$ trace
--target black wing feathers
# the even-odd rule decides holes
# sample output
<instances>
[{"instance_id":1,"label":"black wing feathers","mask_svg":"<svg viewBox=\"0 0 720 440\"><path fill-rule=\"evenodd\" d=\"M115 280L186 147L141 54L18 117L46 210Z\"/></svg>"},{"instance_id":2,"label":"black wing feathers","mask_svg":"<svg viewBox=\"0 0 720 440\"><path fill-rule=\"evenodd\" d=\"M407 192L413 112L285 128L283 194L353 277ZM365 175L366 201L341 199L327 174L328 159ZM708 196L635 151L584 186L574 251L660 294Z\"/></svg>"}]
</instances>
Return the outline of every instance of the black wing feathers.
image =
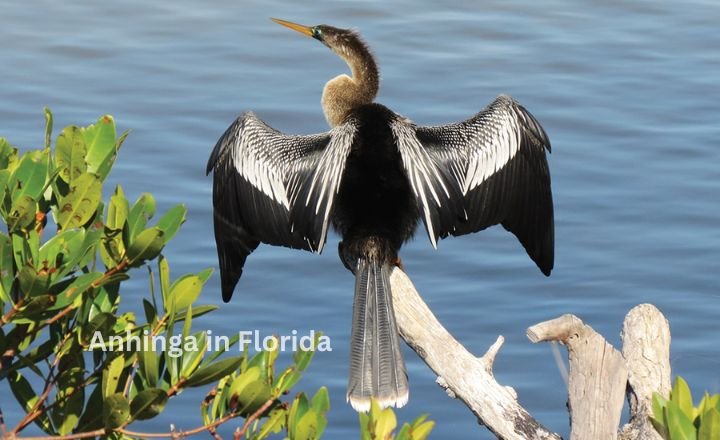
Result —
<instances>
[{"instance_id":1,"label":"black wing feathers","mask_svg":"<svg viewBox=\"0 0 720 440\"><path fill-rule=\"evenodd\" d=\"M215 233L221 272L223 299L229 301L233 290L242 273L242 268L247 257L260 243L264 243L314 251L321 251L327 232L328 217L339 180L338 176L327 174L335 166L341 174L354 132L353 126L345 124L323 134L304 136L285 135L268 126L252 113L246 113L240 117L227 129L214 148L207 166L207 172L214 171L213 196Z\"/></svg>"},{"instance_id":2,"label":"black wing feathers","mask_svg":"<svg viewBox=\"0 0 720 440\"><path fill-rule=\"evenodd\" d=\"M550 151L550 143L544 130L533 116L523 107L508 96L500 96L488 107L467 121L438 127L417 127L416 136L438 167L453 178L453 183L463 195L464 207L467 217L449 224L440 220L435 234L439 237L455 236L476 232L496 224L501 224L518 238L531 258L545 275L549 275L554 263L554 232L553 207L549 172L545 151ZM445 207L447 219L457 214L457 206Z\"/></svg>"}]
</instances>

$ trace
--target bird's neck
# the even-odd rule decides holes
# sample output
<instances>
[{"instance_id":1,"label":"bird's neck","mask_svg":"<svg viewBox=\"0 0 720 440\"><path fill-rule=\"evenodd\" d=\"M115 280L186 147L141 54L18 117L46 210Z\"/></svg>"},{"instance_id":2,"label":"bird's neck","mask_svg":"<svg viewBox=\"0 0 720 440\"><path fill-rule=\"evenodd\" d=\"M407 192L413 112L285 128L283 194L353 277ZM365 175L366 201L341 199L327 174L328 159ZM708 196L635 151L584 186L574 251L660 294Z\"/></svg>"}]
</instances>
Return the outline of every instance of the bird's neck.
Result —
<instances>
[{"instance_id":1,"label":"bird's neck","mask_svg":"<svg viewBox=\"0 0 720 440\"><path fill-rule=\"evenodd\" d=\"M340 75L329 81L324 88L322 99L322 104L326 119L331 127L341 124L354 109L361 105L371 103L377 95L379 87L379 74L376 62L365 45L359 42L355 44L349 44L333 49L350 67L352 76Z\"/></svg>"}]
</instances>

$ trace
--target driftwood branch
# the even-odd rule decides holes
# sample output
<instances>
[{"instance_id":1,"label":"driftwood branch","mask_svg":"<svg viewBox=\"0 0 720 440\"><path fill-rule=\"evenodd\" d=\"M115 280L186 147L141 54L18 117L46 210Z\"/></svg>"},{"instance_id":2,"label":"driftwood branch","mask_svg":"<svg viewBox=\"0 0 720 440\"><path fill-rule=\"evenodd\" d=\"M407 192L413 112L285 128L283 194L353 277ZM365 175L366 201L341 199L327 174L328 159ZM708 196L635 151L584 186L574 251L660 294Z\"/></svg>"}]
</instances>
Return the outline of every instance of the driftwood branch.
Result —
<instances>
[{"instance_id":1,"label":"driftwood branch","mask_svg":"<svg viewBox=\"0 0 720 440\"><path fill-rule=\"evenodd\" d=\"M632 309L625 318L622 335L623 345L623 353L629 372L628 398L630 409L630 422L623 428L620 438L624 440L638 439L649 440L662 440L661 436L655 431L647 416L652 412L651 408L652 394L656 391L667 397L671 388L670 347L670 332L669 323L657 308L648 304L642 304Z\"/></svg>"},{"instance_id":2,"label":"driftwood branch","mask_svg":"<svg viewBox=\"0 0 720 440\"><path fill-rule=\"evenodd\" d=\"M652 393L658 390L667 396L670 387L669 347L670 339L669 326L663 315L653 305L643 304L632 309L626 317L623 330L623 353L616 350L601 336L575 316L567 315L532 326L526 332L532 342L559 341L568 348L570 366L569 389L569 408L571 415L571 439L580 439L660 440L649 421ZM516 393L511 387L498 384L493 375L493 362L504 340L501 335L482 357L477 357L470 353L442 326L420 297L406 274L396 268L391 275L391 285L398 326L402 337L438 376L437 382L451 397L461 399L483 425L501 439L561 439L559 435L549 430L530 415L518 402ZM624 397L626 393L630 406L630 422L618 433Z\"/></svg>"},{"instance_id":3,"label":"driftwood branch","mask_svg":"<svg viewBox=\"0 0 720 440\"><path fill-rule=\"evenodd\" d=\"M391 275L391 287L398 326L402 337L418 354L438 376L437 382L452 397L460 399L477 416L479 421L500 438L509 440L560 439L560 436L548 430L534 419L518 402L516 392L511 388L498 384L492 373L493 362L503 341L501 336L482 357L477 357L465 349L440 323L419 296L412 283L405 273L396 268Z\"/></svg>"},{"instance_id":4,"label":"driftwood branch","mask_svg":"<svg viewBox=\"0 0 720 440\"><path fill-rule=\"evenodd\" d=\"M613 439L617 437L617 430L620 422L628 374L622 354L614 348L589 326L573 315L564 315L558 318L538 324L528 329L527 334L531 342L556 341L566 346L569 353L569 400L568 405L571 416L571 439Z\"/></svg>"}]
</instances>

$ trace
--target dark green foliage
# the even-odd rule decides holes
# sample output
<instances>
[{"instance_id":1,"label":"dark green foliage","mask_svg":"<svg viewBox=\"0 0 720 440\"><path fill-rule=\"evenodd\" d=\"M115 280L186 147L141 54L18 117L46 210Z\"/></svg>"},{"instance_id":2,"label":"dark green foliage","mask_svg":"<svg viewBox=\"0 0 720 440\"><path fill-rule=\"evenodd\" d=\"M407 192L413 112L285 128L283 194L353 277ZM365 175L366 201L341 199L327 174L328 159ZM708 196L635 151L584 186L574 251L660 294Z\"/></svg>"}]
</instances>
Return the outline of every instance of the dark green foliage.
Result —
<instances>
[{"instance_id":1,"label":"dark green foliage","mask_svg":"<svg viewBox=\"0 0 720 440\"><path fill-rule=\"evenodd\" d=\"M104 116L88 127L69 126L61 131L52 150L52 114L46 110L46 146L42 149L21 154L7 141L0 137L0 214L7 230L0 233L0 350L4 354L0 374L27 415L10 430L15 435L32 422L50 436L92 432L96 436L120 437L133 421L155 418L183 388L207 386L210 391L202 404L198 432L213 431L215 425L237 418L247 418L246 438L260 438L286 429L293 400L283 403L283 398L311 360L312 352L297 354L298 361L274 377L277 351L231 357L207 350L208 338L204 331L193 331L193 319L215 310L214 306L196 304L212 270L183 275L171 281L169 262L160 254L185 221L186 209L181 204L168 210L153 224L157 206L152 195L144 192L132 205L119 185L103 204L103 186L127 133L118 137L112 116ZM133 275L135 268L152 265L158 270L149 270L152 295L142 301L145 321L131 313L118 313L120 302L126 292L123 283ZM181 330L182 341L192 339L196 344L155 351L150 336L165 336L167 341ZM325 422L324 414L329 408L326 397L309 424L318 437ZM160 289L160 299L154 296L156 282Z\"/></svg>"}]
</instances>

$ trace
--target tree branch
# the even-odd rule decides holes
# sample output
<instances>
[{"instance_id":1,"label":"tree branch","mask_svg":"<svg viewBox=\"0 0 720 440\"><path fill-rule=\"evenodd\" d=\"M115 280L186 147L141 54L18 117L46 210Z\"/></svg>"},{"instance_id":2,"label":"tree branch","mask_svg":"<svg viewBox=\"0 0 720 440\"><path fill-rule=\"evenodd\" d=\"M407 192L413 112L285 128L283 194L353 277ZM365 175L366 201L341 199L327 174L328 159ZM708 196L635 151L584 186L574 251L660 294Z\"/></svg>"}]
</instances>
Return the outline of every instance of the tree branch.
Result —
<instances>
[{"instance_id":1,"label":"tree branch","mask_svg":"<svg viewBox=\"0 0 720 440\"><path fill-rule=\"evenodd\" d=\"M527 331L528 338L535 343L542 341L558 341L567 347L569 354L569 407L571 418L571 439L615 439L620 421L628 374L623 356L600 335L574 315L563 315L561 317L532 326Z\"/></svg>"},{"instance_id":2,"label":"tree branch","mask_svg":"<svg viewBox=\"0 0 720 440\"><path fill-rule=\"evenodd\" d=\"M518 403L515 391L511 388L498 384L492 374L493 362L503 341L501 335L484 356L478 358L468 351L444 328L422 300L408 277L402 270L395 268L390 277L394 308L400 333L403 338L438 376L437 382L452 397L460 399L478 418L480 422L501 439L514 440L560 440L561 436L550 431L538 422Z\"/></svg>"}]
</instances>

